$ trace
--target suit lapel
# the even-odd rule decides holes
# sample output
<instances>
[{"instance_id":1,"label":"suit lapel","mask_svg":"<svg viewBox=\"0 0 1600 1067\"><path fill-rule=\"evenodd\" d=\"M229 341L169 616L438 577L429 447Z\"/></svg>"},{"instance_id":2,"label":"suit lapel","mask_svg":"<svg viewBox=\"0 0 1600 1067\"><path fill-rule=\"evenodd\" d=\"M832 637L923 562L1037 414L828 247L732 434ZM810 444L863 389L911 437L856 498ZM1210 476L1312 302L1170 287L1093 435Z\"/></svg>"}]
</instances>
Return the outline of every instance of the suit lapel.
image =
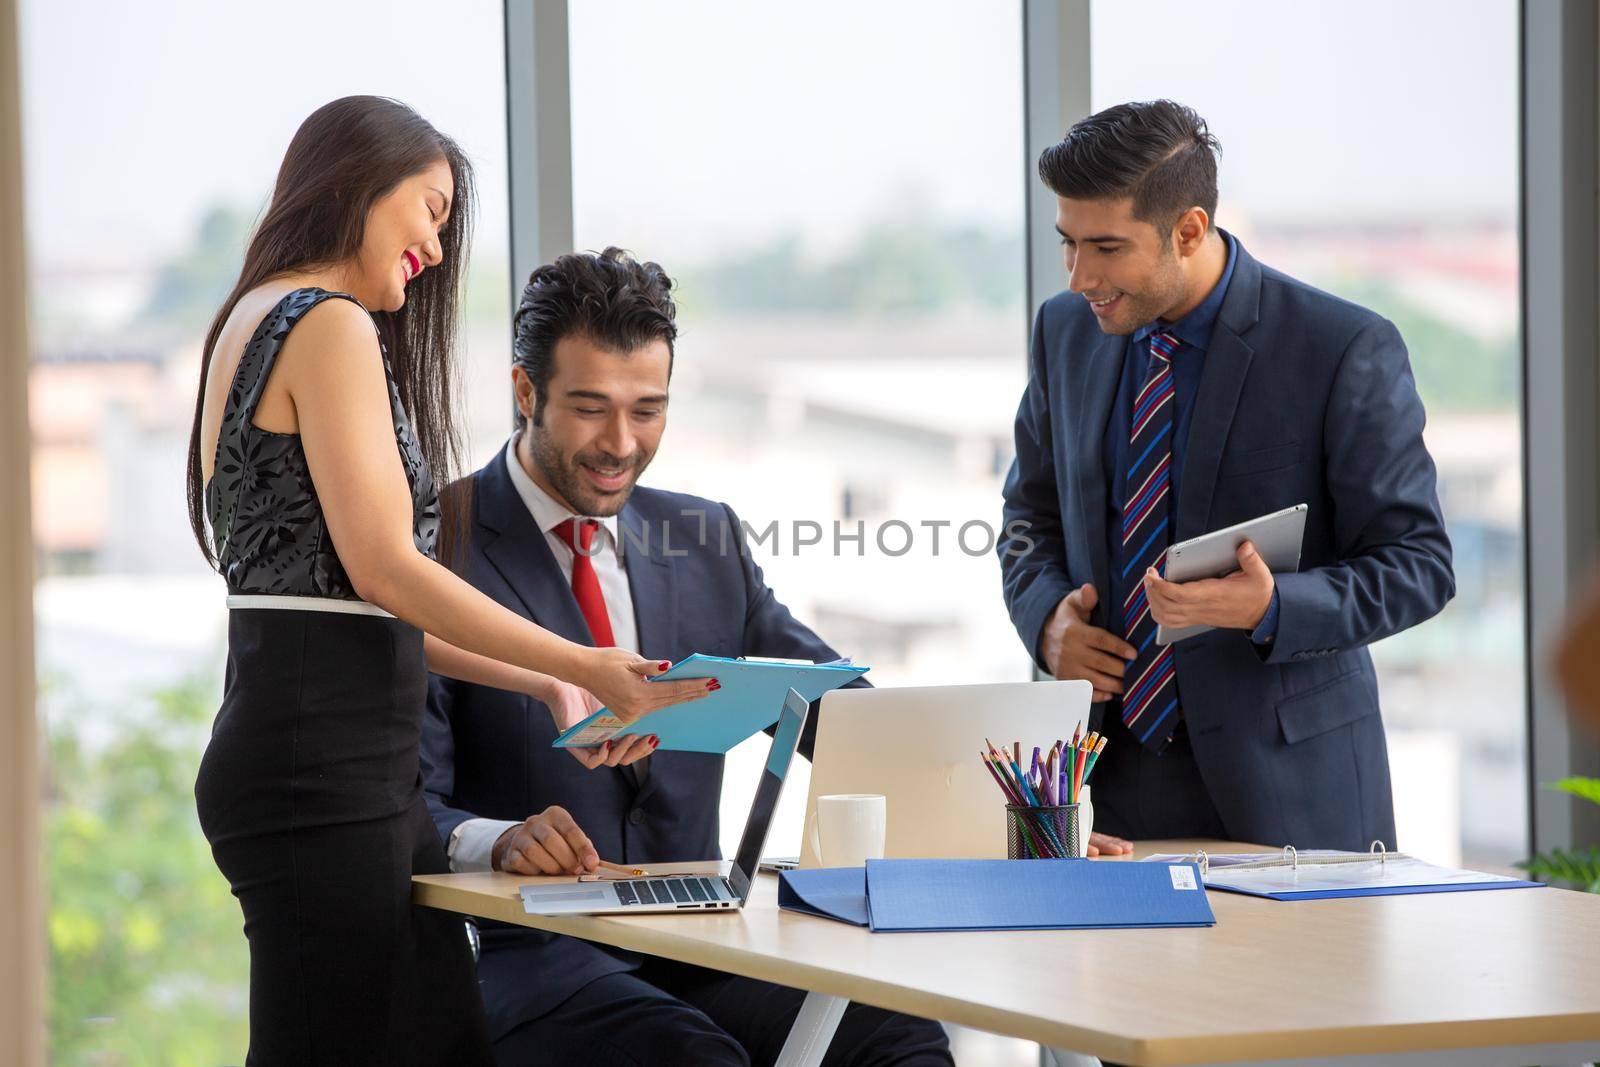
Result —
<instances>
[{"instance_id":1,"label":"suit lapel","mask_svg":"<svg viewBox=\"0 0 1600 1067\"><path fill-rule=\"evenodd\" d=\"M1207 349L1187 443L1175 515L1174 542L1208 533L1211 508L1220 462L1254 351L1243 337L1258 320L1261 273L1259 265L1244 249L1242 243L1237 243L1234 272Z\"/></svg>"},{"instance_id":2,"label":"suit lapel","mask_svg":"<svg viewBox=\"0 0 1600 1067\"><path fill-rule=\"evenodd\" d=\"M674 657L676 648L678 608L674 572L664 555L664 547L649 540L652 535L665 536L663 524L651 524L631 499L619 514L620 550L623 556L632 596L640 653L647 657ZM664 767L662 760L673 754L658 751L649 757L652 766L642 785L633 766L618 769L638 791L637 804L655 792Z\"/></svg>"},{"instance_id":3,"label":"suit lapel","mask_svg":"<svg viewBox=\"0 0 1600 1067\"><path fill-rule=\"evenodd\" d=\"M1113 593L1110 585L1106 535L1107 490L1104 474L1104 436L1122 371L1127 338L1112 335L1101 338L1085 360L1081 361L1079 375L1068 375L1068 410L1075 432L1073 444L1082 529L1087 540L1086 547L1100 604L1093 613L1100 624L1105 622L1105 604Z\"/></svg>"}]
</instances>

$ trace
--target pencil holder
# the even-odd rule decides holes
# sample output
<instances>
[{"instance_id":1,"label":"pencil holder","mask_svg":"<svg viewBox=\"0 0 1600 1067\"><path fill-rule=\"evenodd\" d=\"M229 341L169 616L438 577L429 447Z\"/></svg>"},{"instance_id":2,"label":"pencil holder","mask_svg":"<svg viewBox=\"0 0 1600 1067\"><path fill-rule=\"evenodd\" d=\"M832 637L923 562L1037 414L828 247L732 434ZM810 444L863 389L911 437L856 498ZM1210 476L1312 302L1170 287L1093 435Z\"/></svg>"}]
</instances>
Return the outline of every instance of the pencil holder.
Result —
<instances>
[{"instance_id":1,"label":"pencil holder","mask_svg":"<svg viewBox=\"0 0 1600 1067\"><path fill-rule=\"evenodd\" d=\"M1007 805L1007 855L1009 859L1073 858L1083 855L1079 843L1079 813L1077 804L1046 806Z\"/></svg>"}]
</instances>

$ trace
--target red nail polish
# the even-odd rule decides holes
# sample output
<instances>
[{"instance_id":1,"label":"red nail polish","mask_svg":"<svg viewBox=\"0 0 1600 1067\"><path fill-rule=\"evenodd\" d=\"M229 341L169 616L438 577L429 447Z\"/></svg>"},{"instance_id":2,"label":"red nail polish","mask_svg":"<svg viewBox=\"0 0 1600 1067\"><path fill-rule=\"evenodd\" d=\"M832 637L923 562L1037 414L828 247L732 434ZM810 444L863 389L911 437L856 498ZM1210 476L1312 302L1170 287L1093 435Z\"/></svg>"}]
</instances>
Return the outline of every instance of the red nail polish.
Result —
<instances>
[{"instance_id":1,"label":"red nail polish","mask_svg":"<svg viewBox=\"0 0 1600 1067\"><path fill-rule=\"evenodd\" d=\"M671 667L670 661L663 661L659 663L659 668L663 671L667 670Z\"/></svg>"},{"instance_id":2,"label":"red nail polish","mask_svg":"<svg viewBox=\"0 0 1600 1067\"><path fill-rule=\"evenodd\" d=\"M653 734L650 739L650 746L653 748L659 745L659 737Z\"/></svg>"},{"instance_id":3,"label":"red nail polish","mask_svg":"<svg viewBox=\"0 0 1600 1067\"><path fill-rule=\"evenodd\" d=\"M714 679L707 683L706 689L713 691L720 688L720 683Z\"/></svg>"}]
</instances>

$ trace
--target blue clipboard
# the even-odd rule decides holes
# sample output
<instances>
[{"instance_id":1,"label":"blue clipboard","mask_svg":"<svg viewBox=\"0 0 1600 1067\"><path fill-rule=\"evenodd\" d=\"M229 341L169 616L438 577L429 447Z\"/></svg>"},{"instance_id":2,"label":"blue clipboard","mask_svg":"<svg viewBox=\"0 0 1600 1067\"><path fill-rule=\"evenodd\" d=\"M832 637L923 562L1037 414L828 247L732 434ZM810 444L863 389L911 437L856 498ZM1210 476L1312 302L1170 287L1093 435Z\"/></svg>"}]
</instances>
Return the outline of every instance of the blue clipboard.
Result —
<instances>
[{"instance_id":1,"label":"blue clipboard","mask_svg":"<svg viewBox=\"0 0 1600 1067\"><path fill-rule=\"evenodd\" d=\"M627 725L604 708L562 733L552 743L553 748L592 747L621 736L655 734L659 739L658 749L722 754L778 720L787 692L793 688L808 703L868 672L869 668L846 663L806 664L718 657L693 654L651 680L717 678L722 689L704 698L655 711Z\"/></svg>"}]
</instances>

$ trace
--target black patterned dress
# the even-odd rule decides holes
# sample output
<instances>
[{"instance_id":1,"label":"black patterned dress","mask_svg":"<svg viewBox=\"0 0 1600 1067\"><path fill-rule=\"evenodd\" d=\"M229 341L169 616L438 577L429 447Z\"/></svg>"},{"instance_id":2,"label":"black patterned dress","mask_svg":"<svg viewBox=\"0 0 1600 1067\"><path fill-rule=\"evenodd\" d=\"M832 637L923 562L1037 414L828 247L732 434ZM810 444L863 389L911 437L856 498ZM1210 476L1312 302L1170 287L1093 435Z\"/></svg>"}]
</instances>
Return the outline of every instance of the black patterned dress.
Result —
<instances>
[{"instance_id":1,"label":"black patterned dress","mask_svg":"<svg viewBox=\"0 0 1600 1067\"><path fill-rule=\"evenodd\" d=\"M267 315L245 348L228 395L206 505L230 599L229 647L224 696L195 786L201 825L242 909L251 954L249 1065L492 1064L467 937L461 918L411 903L410 876L447 871L446 855L421 795L418 749L428 682L421 631L356 598L328 532L299 436L254 427L253 415L285 339L298 321L320 301L350 296L309 287L289 293ZM438 494L399 397L385 352L397 450L411 486L416 547L431 556L439 528Z\"/></svg>"}]
</instances>

